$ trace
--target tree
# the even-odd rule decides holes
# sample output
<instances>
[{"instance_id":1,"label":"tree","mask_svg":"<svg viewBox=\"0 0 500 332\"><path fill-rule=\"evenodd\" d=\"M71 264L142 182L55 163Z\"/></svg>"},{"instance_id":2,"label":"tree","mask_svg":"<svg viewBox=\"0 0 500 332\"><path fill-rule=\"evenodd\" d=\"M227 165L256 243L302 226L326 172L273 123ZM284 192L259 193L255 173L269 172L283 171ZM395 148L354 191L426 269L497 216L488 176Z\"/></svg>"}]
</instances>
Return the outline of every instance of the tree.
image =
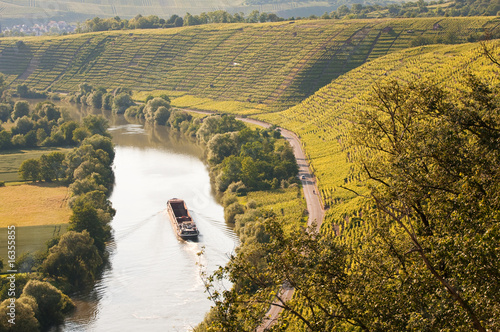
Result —
<instances>
[{"instance_id":1,"label":"tree","mask_svg":"<svg viewBox=\"0 0 500 332\"><path fill-rule=\"evenodd\" d=\"M94 282L97 270L102 264L102 260L92 238L86 230L80 233L73 231L69 231L62 236L58 244L50 248L48 256L42 265L42 270L49 275L58 279L65 279L77 289L84 289Z\"/></svg>"},{"instance_id":2,"label":"tree","mask_svg":"<svg viewBox=\"0 0 500 332\"><path fill-rule=\"evenodd\" d=\"M114 158L115 154L114 150L114 146L111 140L108 136L98 135L94 135L87 138L82 142L82 146L87 145L91 145L94 151L98 152L99 149L106 153L107 157L105 161L101 157L100 162L110 166Z\"/></svg>"},{"instance_id":3,"label":"tree","mask_svg":"<svg viewBox=\"0 0 500 332\"><path fill-rule=\"evenodd\" d=\"M78 202L72 207L73 213L70 219L70 224L69 229L78 232L87 231L94 241L94 245L103 253L105 248L105 243L111 236L111 229L108 223L111 219L111 217L104 219L105 216L89 202L84 202L82 203Z\"/></svg>"},{"instance_id":4,"label":"tree","mask_svg":"<svg viewBox=\"0 0 500 332\"><path fill-rule=\"evenodd\" d=\"M28 116L30 112L29 105L30 104L26 101L22 100L23 101L17 101L14 105L14 109L12 115L12 119L15 120L24 116Z\"/></svg>"},{"instance_id":5,"label":"tree","mask_svg":"<svg viewBox=\"0 0 500 332\"><path fill-rule=\"evenodd\" d=\"M110 135L107 131L108 127L109 127L108 120L104 117L100 115L91 115L93 114L86 116L83 120L83 124L86 129L93 135L96 134L104 136L110 137Z\"/></svg>"},{"instance_id":6,"label":"tree","mask_svg":"<svg viewBox=\"0 0 500 332\"><path fill-rule=\"evenodd\" d=\"M35 124L33 120L31 120L28 116L24 116L22 117L18 117L16 121L15 122L14 126L11 130L13 135L17 134L21 134L24 135L26 134L34 128Z\"/></svg>"},{"instance_id":7,"label":"tree","mask_svg":"<svg viewBox=\"0 0 500 332\"><path fill-rule=\"evenodd\" d=\"M19 169L19 174L22 179L26 181L26 180L37 181L41 179L40 168L40 164L39 160L35 159L28 159L24 161L23 161Z\"/></svg>"},{"instance_id":8,"label":"tree","mask_svg":"<svg viewBox=\"0 0 500 332\"><path fill-rule=\"evenodd\" d=\"M396 81L377 86L368 107L358 110L353 120L355 124L351 132L354 146L364 151L358 155L358 165L369 180L369 196L377 211L368 210L363 213L363 220L373 226L381 241L391 245L385 251L386 258L393 257L392 263L402 276L413 280L414 288L386 289L386 292L399 292L394 298L405 298L407 303L402 314L406 317L427 317L424 321L435 325L423 327L417 325L415 329L475 329L479 331L494 330L500 328L500 321L488 318L500 309L500 264L494 252L500 240L500 224L496 215L500 209L498 168L500 156L497 152L500 147L500 100L496 91L473 75L468 75L457 97L433 83L414 83L403 85Z\"/></svg>"},{"instance_id":9,"label":"tree","mask_svg":"<svg viewBox=\"0 0 500 332\"><path fill-rule=\"evenodd\" d=\"M65 176L65 165L62 163L65 159L65 153L55 151L48 154L42 155L39 160L39 167L40 177L45 180L49 182L53 180L57 180Z\"/></svg>"},{"instance_id":10,"label":"tree","mask_svg":"<svg viewBox=\"0 0 500 332\"><path fill-rule=\"evenodd\" d=\"M164 99L159 97L157 97L150 100L148 100L144 108L143 112L147 121L154 122L156 118L160 121L167 117L167 121L170 114L170 103ZM161 107L165 108L158 113L155 112Z\"/></svg>"},{"instance_id":11,"label":"tree","mask_svg":"<svg viewBox=\"0 0 500 332\"><path fill-rule=\"evenodd\" d=\"M113 103L112 109L114 113L119 114L124 114L127 108L131 106L136 105L135 104L131 97L128 93L124 92L123 92L119 94L114 98Z\"/></svg>"},{"instance_id":12,"label":"tree","mask_svg":"<svg viewBox=\"0 0 500 332\"><path fill-rule=\"evenodd\" d=\"M64 314L73 309L74 305L69 297L53 286L50 283L36 280L30 280L23 289L22 297L32 297L36 302L38 309L35 313L35 316L38 320L42 328L45 329L50 326L62 323L64 319Z\"/></svg>"},{"instance_id":13,"label":"tree","mask_svg":"<svg viewBox=\"0 0 500 332\"><path fill-rule=\"evenodd\" d=\"M0 121L7 122L10 118L11 113L12 111L12 107L10 104L2 103L0 105Z\"/></svg>"},{"instance_id":14,"label":"tree","mask_svg":"<svg viewBox=\"0 0 500 332\"><path fill-rule=\"evenodd\" d=\"M224 134L217 134L212 137L207 144L208 156L208 161L212 164L217 164L222 163L223 159L231 155L236 155L238 152L238 146L236 142L235 135L234 133L226 133Z\"/></svg>"},{"instance_id":15,"label":"tree","mask_svg":"<svg viewBox=\"0 0 500 332\"><path fill-rule=\"evenodd\" d=\"M164 106L160 106L154 113L154 122L159 125L165 125L167 122L170 116L170 111Z\"/></svg>"},{"instance_id":16,"label":"tree","mask_svg":"<svg viewBox=\"0 0 500 332\"><path fill-rule=\"evenodd\" d=\"M2 150L10 148L12 144L11 143L11 136L8 132L4 130L0 130L0 150Z\"/></svg>"},{"instance_id":17,"label":"tree","mask_svg":"<svg viewBox=\"0 0 500 332\"><path fill-rule=\"evenodd\" d=\"M39 332L39 323L34 314L38 311L38 306L35 299L30 296L22 296L15 301L15 320L12 321L16 323L14 325L8 321L13 317L8 315L10 311L9 305L13 305L10 298L3 301L0 305L0 331L19 332Z\"/></svg>"}]
</instances>

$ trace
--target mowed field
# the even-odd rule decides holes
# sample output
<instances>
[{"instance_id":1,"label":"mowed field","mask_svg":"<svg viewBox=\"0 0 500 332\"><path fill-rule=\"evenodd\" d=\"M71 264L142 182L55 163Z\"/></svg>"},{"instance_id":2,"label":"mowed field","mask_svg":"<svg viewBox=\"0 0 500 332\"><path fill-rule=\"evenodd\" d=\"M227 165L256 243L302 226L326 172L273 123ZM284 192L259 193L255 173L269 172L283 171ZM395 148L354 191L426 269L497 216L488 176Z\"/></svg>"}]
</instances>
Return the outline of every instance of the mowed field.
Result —
<instances>
[{"instance_id":1,"label":"mowed field","mask_svg":"<svg viewBox=\"0 0 500 332\"><path fill-rule=\"evenodd\" d=\"M47 184L27 184L23 185L0 187L0 227L7 227L14 224L16 227L29 226L50 225L57 224L68 223L71 213L71 209L67 206L68 188L63 186Z\"/></svg>"},{"instance_id":2,"label":"mowed field","mask_svg":"<svg viewBox=\"0 0 500 332\"><path fill-rule=\"evenodd\" d=\"M34 253L40 250L47 250L46 242L55 237L64 234L67 230L68 224L58 224L56 225L46 225L34 226L16 227L15 232L15 237L16 257L20 257L23 253ZM8 259L7 255L8 251L8 228L0 228L0 259L2 259L4 263L4 272L8 270Z\"/></svg>"}]
</instances>

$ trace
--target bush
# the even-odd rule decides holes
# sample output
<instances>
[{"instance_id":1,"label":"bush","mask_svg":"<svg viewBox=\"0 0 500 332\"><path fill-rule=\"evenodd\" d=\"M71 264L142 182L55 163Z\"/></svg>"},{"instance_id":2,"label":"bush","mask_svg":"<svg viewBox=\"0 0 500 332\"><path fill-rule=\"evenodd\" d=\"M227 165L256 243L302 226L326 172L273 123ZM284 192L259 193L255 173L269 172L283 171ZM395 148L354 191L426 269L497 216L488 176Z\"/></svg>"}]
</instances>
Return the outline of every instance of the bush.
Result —
<instances>
[{"instance_id":1,"label":"bush","mask_svg":"<svg viewBox=\"0 0 500 332\"><path fill-rule=\"evenodd\" d=\"M239 202L235 202L227 206L224 210L224 215L226 222L230 223L234 223L236 215L245 213L244 208L241 204L237 203Z\"/></svg>"},{"instance_id":2,"label":"bush","mask_svg":"<svg viewBox=\"0 0 500 332\"><path fill-rule=\"evenodd\" d=\"M256 209L257 207L257 202L254 200L249 200L247 203L247 209Z\"/></svg>"}]
</instances>

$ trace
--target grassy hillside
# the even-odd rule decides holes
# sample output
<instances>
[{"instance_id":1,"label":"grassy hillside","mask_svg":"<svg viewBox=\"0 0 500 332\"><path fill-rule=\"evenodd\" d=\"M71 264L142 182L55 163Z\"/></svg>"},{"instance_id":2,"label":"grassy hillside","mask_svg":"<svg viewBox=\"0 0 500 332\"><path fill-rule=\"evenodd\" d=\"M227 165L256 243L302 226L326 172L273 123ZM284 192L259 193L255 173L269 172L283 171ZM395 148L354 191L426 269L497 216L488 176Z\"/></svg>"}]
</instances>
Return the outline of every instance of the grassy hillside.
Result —
<instances>
[{"instance_id":1,"label":"grassy hillside","mask_svg":"<svg viewBox=\"0 0 500 332\"><path fill-rule=\"evenodd\" d=\"M368 63L340 77L300 104L283 112L259 116L263 120L270 121L295 132L300 136L317 177L320 190L326 204L332 208L327 213L324 230L331 232L334 224L339 224L352 231L348 216L356 216L359 209L354 194L342 188L344 186L356 189L357 175L351 175L350 151L345 145L346 140L347 116L353 109L362 108L371 91L374 84L395 80L407 82L438 77L437 83L452 88L462 83L461 79L469 72L479 74L481 78L486 79L493 83L500 84L500 68L494 65L482 55L482 49L478 43L445 46L439 45L414 48L391 54ZM495 55L500 58L500 42L491 42Z\"/></svg>"},{"instance_id":2,"label":"grassy hillside","mask_svg":"<svg viewBox=\"0 0 500 332\"><path fill-rule=\"evenodd\" d=\"M497 30L500 20L494 17L475 18L443 18L303 21L257 24L232 24L210 25L161 30L141 30L97 33L56 37L13 39L0 39L0 71L8 76L8 81L15 85L23 82L34 88L67 91L77 90L81 81L110 88L125 86L138 91L161 90L176 98L173 105L248 114L283 110L296 104L336 78L366 62L403 49L420 42L465 42L470 36Z\"/></svg>"}]
</instances>

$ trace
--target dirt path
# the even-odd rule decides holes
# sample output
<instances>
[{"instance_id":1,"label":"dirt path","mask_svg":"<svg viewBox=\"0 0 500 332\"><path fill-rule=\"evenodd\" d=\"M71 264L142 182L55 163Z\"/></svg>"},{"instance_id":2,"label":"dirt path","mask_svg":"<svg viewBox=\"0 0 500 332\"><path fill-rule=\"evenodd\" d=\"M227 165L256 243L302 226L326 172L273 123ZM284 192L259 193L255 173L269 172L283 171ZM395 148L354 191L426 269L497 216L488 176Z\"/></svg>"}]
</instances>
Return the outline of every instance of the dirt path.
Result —
<instances>
[{"instance_id":1,"label":"dirt path","mask_svg":"<svg viewBox=\"0 0 500 332\"><path fill-rule=\"evenodd\" d=\"M309 212L308 225L316 224L317 231L321 226L325 212L322 205L321 200L314 175L311 171L299 138L292 132L283 128L279 128L283 137L289 142L293 149L294 154L299 167L299 174L303 187L303 193L306 200L308 213ZM269 310L266 314L261 325L255 330L258 332L264 332L276 322L282 310L281 305L291 299L295 289L283 286ZM267 128L272 124L257 120L248 118L241 118L237 117L237 120ZM184 109L186 111L204 114L214 114L210 112L188 109Z\"/></svg>"}]
</instances>

